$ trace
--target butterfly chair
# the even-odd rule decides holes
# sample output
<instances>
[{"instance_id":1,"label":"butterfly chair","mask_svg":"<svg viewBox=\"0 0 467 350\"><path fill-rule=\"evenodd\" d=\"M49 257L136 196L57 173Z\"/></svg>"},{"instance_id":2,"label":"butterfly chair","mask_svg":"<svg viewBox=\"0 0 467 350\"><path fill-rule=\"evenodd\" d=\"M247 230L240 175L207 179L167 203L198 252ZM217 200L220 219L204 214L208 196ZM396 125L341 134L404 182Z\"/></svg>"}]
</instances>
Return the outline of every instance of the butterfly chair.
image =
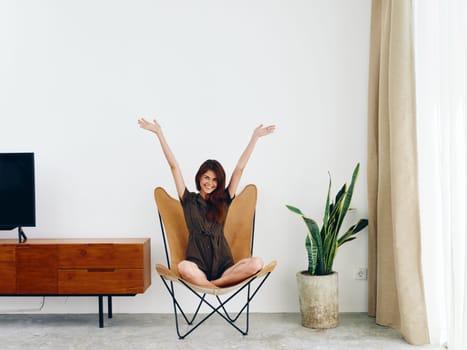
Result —
<instances>
[{"instance_id":1,"label":"butterfly chair","mask_svg":"<svg viewBox=\"0 0 467 350\"><path fill-rule=\"evenodd\" d=\"M179 200L172 198L163 188L159 187L154 190L155 199L158 210L167 261L167 266L157 264L156 269L172 298L177 333L180 339L184 338L213 315L217 314L242 334L247 336L249 325L249 304L258 291L275 267L277 262L273 261L256 274L232 286L221 288L208 288L192 284L182 279L177 269L179 262L184 260L188 241L188 230L184 218L183 210ZM251 184L246 186L240 194L235 197L230 206L224 228L224 233L232 252L234 262L252 256L254 229L255 212L257 193L256 186ZM176 297L174 282L178 282L194 294L199 302L190 319ZM227 304L235 298L246 294L246 299L241 309L232 316L227 310ZM185 320L188 330L182 334L180 328L179 320L180 314ZM237 325L239 318L245 312L245 325L243 330ZM210 312L206 314L198 314L202 305L206 305Z\"/></svg>"}]
</instances>

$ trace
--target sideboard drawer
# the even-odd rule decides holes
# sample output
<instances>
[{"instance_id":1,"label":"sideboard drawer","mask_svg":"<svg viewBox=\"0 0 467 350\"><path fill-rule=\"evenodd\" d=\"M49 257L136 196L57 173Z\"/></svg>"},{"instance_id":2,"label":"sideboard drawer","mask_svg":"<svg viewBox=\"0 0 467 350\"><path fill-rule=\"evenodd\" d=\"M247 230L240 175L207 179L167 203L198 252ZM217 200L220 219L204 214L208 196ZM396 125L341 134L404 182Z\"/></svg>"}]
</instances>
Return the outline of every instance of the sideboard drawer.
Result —
<instances>
[{"instance_id":1,"label":"sideboard drawer","mask_svg":"<svg viewBox=\"0 0 467 350\"><path fill-rule=\"evenodd\" d=\"M135 294L144 292L144 271L140 269L113 269L98 268L94 269L60 269L58 275L58 286L59 294Z\"/></svg>"},{"instance_id":2,"label":"sideboard drawer","mask_svg":"<svg viewBox=\"0 0 467 350\"><path fill-rule=\"evenodd\" d=\"M59 259L58 264L59 268L113 268L136 269L140 269L144 268L144 254L142 245L134 244L85 244L59 245Z\"/></svg>"}]
</instances>

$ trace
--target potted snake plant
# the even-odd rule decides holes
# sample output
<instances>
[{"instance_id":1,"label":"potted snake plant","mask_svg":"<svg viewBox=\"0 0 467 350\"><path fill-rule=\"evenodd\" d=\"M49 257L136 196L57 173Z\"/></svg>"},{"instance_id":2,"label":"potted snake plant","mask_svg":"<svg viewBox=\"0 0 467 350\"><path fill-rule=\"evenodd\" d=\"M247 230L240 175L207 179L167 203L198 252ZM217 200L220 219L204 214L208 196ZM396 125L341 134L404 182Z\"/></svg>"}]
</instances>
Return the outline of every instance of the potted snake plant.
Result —
<instances>
[{"instance_id":1,"label":"potted snake plant","mask_svg":"<svg viewBox=\"0 0 467 350\"><path fill-rule=\"evenodd\" d=\"M308 270L296 272L297 278L302 325L309 328L335 328L338 323L338 274L333 269L333 264L338 248L342 245L355 239L357 233L363 230L368 224L368 219L360 219L346 230L339 236L344 219L349 210L355 184L359 171L359 164L357 164L353 172L350 187L345 183L338 192L333 201L331 197L331 179L329 175L329 183L322 225L319 227L316 221L304 215L300 209L290 205L285 205L290 211L300 216L306 225L307 231L305 239L305 245L308 257Z\"/></svg>"}]
</instances>

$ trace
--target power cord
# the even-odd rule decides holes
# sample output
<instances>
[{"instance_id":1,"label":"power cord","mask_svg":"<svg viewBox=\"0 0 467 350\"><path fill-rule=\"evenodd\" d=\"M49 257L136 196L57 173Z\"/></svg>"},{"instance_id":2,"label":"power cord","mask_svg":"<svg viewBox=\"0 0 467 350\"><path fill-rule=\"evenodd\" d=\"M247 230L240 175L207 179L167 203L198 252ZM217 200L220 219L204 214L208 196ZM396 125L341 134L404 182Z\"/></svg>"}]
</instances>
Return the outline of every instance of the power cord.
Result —
<instances>
[{"instance_id":1,"label":"power cord","mask_svg":"<svg viewBox=\"0 0 467 350\"><path fill-rule=\"evenodd\" d=\"M22 309L4 310L0 310L0 313L17 313L34 312L38 312L42 311L45 305L45 296L43 296L42 299L41 303L39 307L40 308L28 309Z\"/></svg>"}]
</instances>

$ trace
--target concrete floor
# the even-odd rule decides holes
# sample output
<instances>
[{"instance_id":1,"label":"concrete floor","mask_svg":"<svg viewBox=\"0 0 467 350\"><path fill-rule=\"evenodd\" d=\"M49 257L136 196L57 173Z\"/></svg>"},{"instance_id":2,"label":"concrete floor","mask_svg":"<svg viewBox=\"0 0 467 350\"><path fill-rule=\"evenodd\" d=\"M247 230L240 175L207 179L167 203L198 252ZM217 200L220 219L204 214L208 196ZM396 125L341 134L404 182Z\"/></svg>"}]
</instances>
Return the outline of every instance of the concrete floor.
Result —
<instances>
[{"instance_id":1,"label":"concrete floor","mask_svg":"<svg viewBox=\"0 0 467 350\"><path fill-rule=\"evenodd\" d=\"M176 334L173 315L163 314L115 314L112 319L105 319L105 327L100 329L98 325L97 314L64 314L0 315L0 349L5 350L15 349L54 350L81 349L103 349L122 350L135 349L139 350L150 349L202 349L206 350L213 349L283 349L346 350L357 349L388 350L411 349L416 350L439 349L439 346L411 346L405 342L397 331L375 325L374 319L362 313L342 313L339 318L338 328L318 331L301 327L299 314L250 314L250 330L248 336L243 336L217 316L209 320L185 339L179 340Z\"/></svg>"}]
</instances>

